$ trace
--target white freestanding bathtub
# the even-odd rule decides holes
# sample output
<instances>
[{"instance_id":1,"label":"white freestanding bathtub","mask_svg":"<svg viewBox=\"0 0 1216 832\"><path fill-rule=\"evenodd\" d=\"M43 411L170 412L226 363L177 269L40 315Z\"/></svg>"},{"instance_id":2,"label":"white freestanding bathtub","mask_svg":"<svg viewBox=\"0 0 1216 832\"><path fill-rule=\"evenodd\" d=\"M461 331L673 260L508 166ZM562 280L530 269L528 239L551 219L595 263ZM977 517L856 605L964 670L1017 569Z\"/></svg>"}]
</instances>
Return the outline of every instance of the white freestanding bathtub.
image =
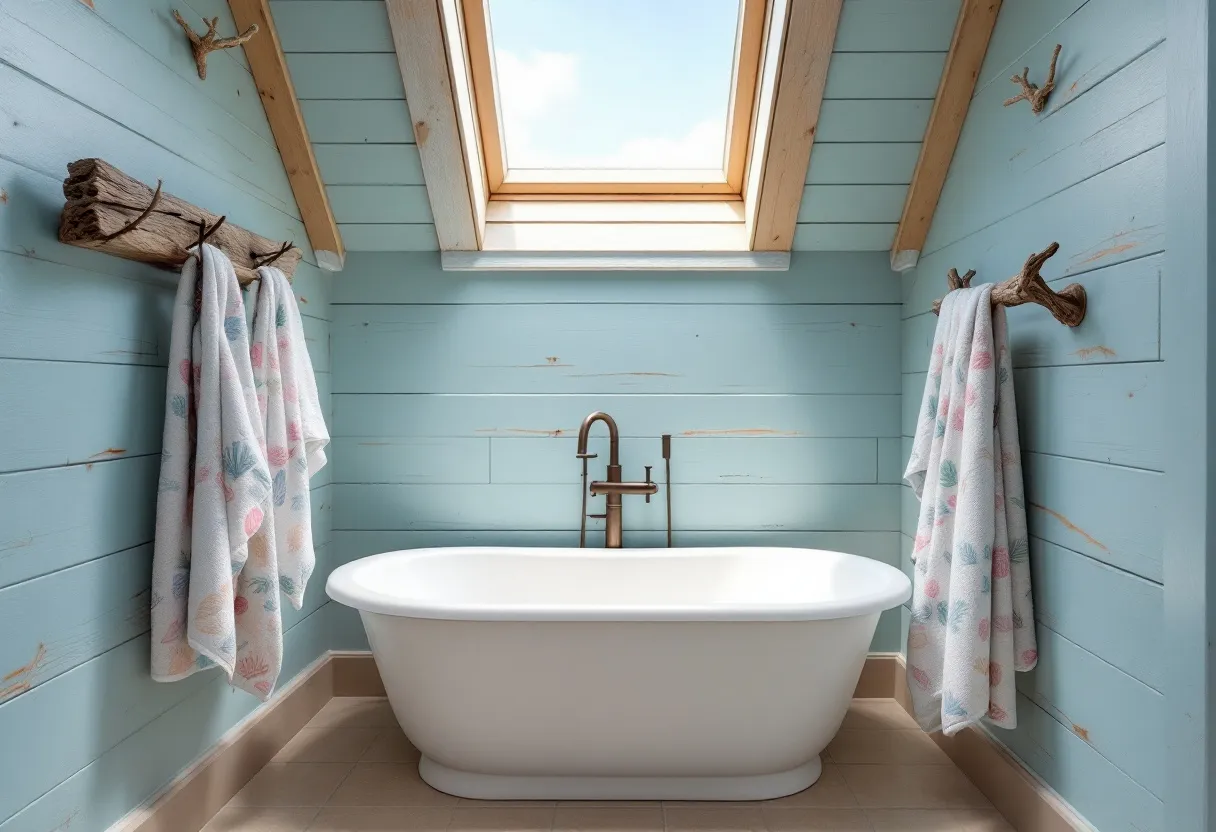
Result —
<instances>
[{"instance_id":1,"label":"white freestanding bathtub","mask_svg":"<svg viewBox=\"0 0 1216 832\"><path fill-rule=\"evenodd\" d=\"M821 772L819 754L838 730L861 672L881 612L909 599L911 586L903 572L877 561L837 552L791 548L599 549L453 548L389 552L357 560L334 571L326 587L331 598L359 610L394 713L421 754L420 775L432 786L449 794L484 799L651 799L754 800L792 794L813 784Z\"/></svg>"}]
</instances>

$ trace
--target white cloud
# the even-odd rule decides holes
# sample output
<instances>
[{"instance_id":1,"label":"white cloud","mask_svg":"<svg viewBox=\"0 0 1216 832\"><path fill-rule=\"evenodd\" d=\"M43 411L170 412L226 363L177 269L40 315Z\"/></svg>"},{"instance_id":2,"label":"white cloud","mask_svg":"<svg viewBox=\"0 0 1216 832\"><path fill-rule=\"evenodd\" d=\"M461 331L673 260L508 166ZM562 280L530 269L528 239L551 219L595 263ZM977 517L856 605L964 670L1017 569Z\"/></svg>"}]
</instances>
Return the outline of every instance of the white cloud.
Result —
<instances>
[{"instance_id":1,"label":"white cloud","mask_svg":"<svg viewBox=\"0 0 1216 832\"><path fill-rule=\"evenodd\" d=\"M573 98L579 92L577 56L571 53L547 52L533 52L524 57L505 50L495 50L495 63L502 111L501 116L512 167L529 167L544 163L534 158L532 139L535 123L541 120L564 102Z\"/></svg>"},{"instance_id":2,"label":"white cloud","mask_svg":"<svg viewBox=\"0 0 1216 832\"><path fill-rule=\"evenodd\" d=\"M685 135L677 138L644 136L625 140L617 150L605 154L587 155L572 147L559 154L537 150L533 140L538 130L580 93L578 56L572 53L550 52L531 52L524 56L500 48L494 52L503 128L510 166L518 168L681 168L692 169L721 167L723 161L725 125L722 119L708 119L694 124Z\"/></svg>"}]
</instances>

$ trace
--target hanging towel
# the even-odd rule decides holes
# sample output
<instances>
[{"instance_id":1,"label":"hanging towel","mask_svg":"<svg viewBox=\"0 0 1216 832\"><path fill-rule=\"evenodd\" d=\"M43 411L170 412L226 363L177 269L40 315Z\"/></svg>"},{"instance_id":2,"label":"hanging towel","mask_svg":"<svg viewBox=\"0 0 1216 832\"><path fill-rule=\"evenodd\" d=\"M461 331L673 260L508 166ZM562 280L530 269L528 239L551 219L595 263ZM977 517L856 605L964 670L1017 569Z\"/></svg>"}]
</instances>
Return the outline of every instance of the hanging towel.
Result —
<instances>
[{"instance_id":1,"label":"hanging towel","mask_svg":"<svg viewBox=\"0 0 1216 832\"><path fill-rule=\"evenodd\" d=\"M324 449L330 440L321 410L312 364L306 346L300 314L290 283L280 270L271 266L258 268L260 286L256 303L251 357L259 410L266 439L266 453L272 480L272 523L267 523L251 544L251 556L274 566L276 585L297 610L302 606L305 587L316 563L311 526L309 479L327 463ZM260 588L251 585L250 591L256 594Z\"/></svg>"},{"instance_id":2,"label":"hanging towel","mask_svg":"<svg viewBox=\"0 0 1216 832\"><path fill-rule=\"evenodd\" d=\"M973 289L954 290L942 302L915 438L905 477L922 503L913 547L914 583L907 657L908 682L917 721L926 732L940 729L949 736L986 716L994 726L1016 728L1014 671L1031 670L1037 662L1019 440L1004 308L992 310L990 284Z\"/></svg>"},{"instance_id":3,"label":"hanging towel","mask_svg":"<svg viewBox=\"0 0 1216 832\"><path fill-rule=\"evenodd\" d=\"M248 558L250 538L260 529L271 502L271 480L263 452L242 295L232 264L219 249L203 244L201 273L195 257L189 257L183 269L174 306L154 550L151 608L152 638L152 676L159 681L175 681L212 665L221 666L233 684L265 699L269 689L256 671L265 642L275 637L252 623L234 590Z\"/></svg>"}]
</instances>

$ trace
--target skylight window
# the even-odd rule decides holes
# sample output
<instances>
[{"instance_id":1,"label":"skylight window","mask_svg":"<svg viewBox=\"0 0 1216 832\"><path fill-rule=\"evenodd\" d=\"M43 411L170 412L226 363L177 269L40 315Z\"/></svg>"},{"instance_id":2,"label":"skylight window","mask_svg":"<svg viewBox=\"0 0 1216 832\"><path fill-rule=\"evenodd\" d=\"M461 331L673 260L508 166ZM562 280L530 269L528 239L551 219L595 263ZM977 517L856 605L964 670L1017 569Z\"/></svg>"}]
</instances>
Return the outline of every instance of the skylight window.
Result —
<instances>
[{"instance_id":1,"label":"skylight window","mask_svg":"<svg viewBox=\"0 0 1216 832\"><path fill-rule=\"evenodd\" d=\"M764 0L463 0L470 62L490 190L494 194L596 193L740 193L760 54Z\"/></svg>"}]
</instances>

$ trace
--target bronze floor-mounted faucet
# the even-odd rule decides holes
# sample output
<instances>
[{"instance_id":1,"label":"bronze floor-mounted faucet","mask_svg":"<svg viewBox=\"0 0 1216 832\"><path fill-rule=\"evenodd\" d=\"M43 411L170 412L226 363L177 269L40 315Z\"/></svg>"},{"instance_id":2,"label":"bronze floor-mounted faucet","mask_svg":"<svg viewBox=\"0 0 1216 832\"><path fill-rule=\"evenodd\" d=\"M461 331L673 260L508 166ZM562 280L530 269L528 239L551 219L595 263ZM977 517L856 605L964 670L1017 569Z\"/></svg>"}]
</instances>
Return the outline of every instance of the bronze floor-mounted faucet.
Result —
<instances>
[{"instance_id":1,"label":"bronze floor-mounted faucet","mask_svg":"<svg viewBox=\"0 0 1216 832\"><path fill-rule=\"evenodd\" d=\"M645 495L648 503L651 495L657 494L658 486L651 479L651 466L645 466L646 482L622 482L622 471L619 459L619 433L615 420L606 413L597 410L586 417L579 430L577 450L577 458L583 462L583 502L580 538L580 547L585 546L586 534L586 520L589 516L595 519L606 519L605 546L609 548L622 548L622 494ZM609 431L610 453L607 468L606 481L593 481L587 486L587 461L598 456L587 452L589 432L596 421L604 422ZM588 492L593 496L606 495L606 508L604 515L586 515L586 501Z\"/></svg>"}]
</instances>

